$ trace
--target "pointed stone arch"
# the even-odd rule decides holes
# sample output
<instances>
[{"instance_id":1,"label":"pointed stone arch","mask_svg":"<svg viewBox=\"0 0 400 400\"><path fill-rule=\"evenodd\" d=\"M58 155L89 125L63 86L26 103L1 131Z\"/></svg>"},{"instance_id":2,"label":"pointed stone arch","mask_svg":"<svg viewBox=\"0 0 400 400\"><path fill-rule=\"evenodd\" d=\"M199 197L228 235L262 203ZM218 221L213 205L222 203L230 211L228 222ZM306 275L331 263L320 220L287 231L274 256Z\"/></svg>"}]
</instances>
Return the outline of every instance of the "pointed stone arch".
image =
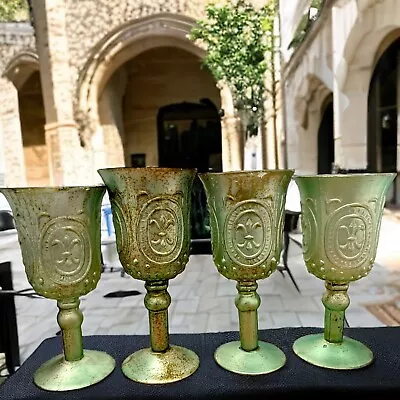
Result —
<instances>
[{"instance_id":1,"label":"pointed stone arch","mask_svg":"<svg viewBox=\"0 0 400 400\"><path fill-rule=\"evenodd\" d=\"M96 143L99 143L99 116L98 101L107 83L116 71L128 61L145 52L159 47L174 47L194 55L201 60L205 55L205 50L189 40L188 35L196 20L186 16L177 14L162 13L131 21L121 26L102 39L94 48L80 75L77 90L76 118L80 126L82 139L90 146L93 138L97 135ZM241 169L243 149L239 149L239 155L235 146L235 135L230 134L222 135L226 143L225 160L224 169ZM221 107L225 112L223 124L225 130L231 130L230 126L235 117L232 113L234 109L231 96L223 85L217 85L221 95Z\"/></svg>"},{"instance_id":2,"label":"pointed stone arch","mask_svg":"<svg viewBox=\"0 0 400 400\"><path fill-rule=\"evenodd\" d=\"M26 81L34 72L39 71L39 57L35 52L31 51L23 51L14 56L8 63L5 67L3 74L3 76L9 79L14 85L19 91Z\"/></svg>"}]
</instances>

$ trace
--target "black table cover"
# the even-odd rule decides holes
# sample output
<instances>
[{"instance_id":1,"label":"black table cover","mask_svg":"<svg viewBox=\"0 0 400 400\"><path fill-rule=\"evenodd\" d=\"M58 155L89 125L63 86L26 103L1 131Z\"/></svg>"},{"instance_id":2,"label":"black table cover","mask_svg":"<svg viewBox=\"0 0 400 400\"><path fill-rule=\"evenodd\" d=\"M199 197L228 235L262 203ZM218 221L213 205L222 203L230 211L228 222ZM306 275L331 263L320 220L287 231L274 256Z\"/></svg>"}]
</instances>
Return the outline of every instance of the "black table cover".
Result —
<instances>
[{"instance_id":1,"label":"black table cover","mask_svg":"<svg viewBox=\"0 0 400 400\"><path fill-rule=\"evenodd\" d=\"M32 378L34 371L45 361L61 351L61 341L59 337L46 339L15 373L0 388L0 399L12 400L17 399L90 399L94 400L127 399L153 400L158 399L216 399L298 399L301 394L305 399L316 398L322 399L335 397L339 400L345 398L359 399L374 398L378 395L400 396L400 327L381 327L377 328L347 328L344 333L370 346L375 356L374 362L366 368L350 371L338 371L315 367L298 358L292 351L292 344L299 336L310 333L323 332L318 328L284 328L259 331L259 339L278 345L287 355L287 363L282 369L270 374L259 376L242 376L224 370L214 362L213 353L218 345L231 340L238 340L238 332L171 335L171 343L188 347L196 351L200 358L200 367L192 376L176 383L161 385L149 385L136 383L125 378L120 369L121 362L133 351L149 345L149 336L92 336L84 337L84 348L103 350L116 358L117 366L113 373L103 381L91 387L74 391L57 393L40 390L34 385Z\"/></svg>"}]
</instances>

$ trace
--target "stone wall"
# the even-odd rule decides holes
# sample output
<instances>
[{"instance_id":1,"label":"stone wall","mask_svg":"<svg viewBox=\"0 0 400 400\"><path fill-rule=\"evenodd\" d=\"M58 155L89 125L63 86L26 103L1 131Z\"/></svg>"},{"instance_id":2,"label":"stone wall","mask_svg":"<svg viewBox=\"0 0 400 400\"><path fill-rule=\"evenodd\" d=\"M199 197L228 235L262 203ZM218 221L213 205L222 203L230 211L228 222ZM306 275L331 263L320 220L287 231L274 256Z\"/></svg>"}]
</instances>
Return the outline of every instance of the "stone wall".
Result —
<instances>
[{"instance_id":1,"label":"stone wall","mask_svg":"<svg viewBox=\"0 0 400 400\"><path fill-rule=\"evenodd\" d=\"M191 54L181 50L167 47L155 49L144 53L127 64L128 79L127 90L125 94L123 106L125 141L124 145L126 165L130 165L130 154L135 153L146 153L147 165L158 166L157 123L157 115L160 108L167 105L185 101L198 103L201 98L209 98L219 109L220 105L220 94L210 73L201 69L201 61Z\"/></svg>"},{"instance_id":2,"label":"stone wall","mask_svg":"<svg viewBox=\"0 0 400 400\"><path fill-rule=\"evenodd\" d=\"M205 0L154 0L150 2L147 0L66 0L66 22L70 53L71 65L73 65L77 72L82 68L87 58L88 53L95 47L98 42L120 26L130 21L143 17L159 13L168 13L183 14L196 19L202 15L204 8Z\"/></svg>"},{"instance_id":3,"label":"stone wall","mask_svg":"<svg viewBox=\"0 0 400 400\"><path fill-rule=\"evenodd\" d=\"M0 75L3 73L6 66L17 54L23 51L36 52L36 47L34 33L32 26L28 23L4 23L0 23Z\"/></svg>"},{"instance_id":4,"label":"stone wall","mask_svg":"<svg viewBox=\"0 0 400 400\"><path fill-rule=\"evenodd\" d=\"M45 140L45 133L44 129L45 123L45 116L39 71L31 75L19 92L19 111L23 144L26 173L26 181L28 186L45 186L50 184L49 167L48 152Z\"/></svg>"}]
</instances>

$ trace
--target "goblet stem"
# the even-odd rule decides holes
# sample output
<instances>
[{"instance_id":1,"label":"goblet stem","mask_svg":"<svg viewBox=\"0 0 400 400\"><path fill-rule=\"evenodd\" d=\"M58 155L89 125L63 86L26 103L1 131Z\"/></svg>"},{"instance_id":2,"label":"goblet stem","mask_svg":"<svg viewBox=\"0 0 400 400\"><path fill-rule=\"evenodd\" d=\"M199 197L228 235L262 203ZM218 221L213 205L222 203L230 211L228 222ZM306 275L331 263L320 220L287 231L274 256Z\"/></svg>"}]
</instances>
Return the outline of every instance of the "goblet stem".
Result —
<instances>
[{"instance_id":1,"label":"goblet stem","mask_svg":"<svg viewBox=\"0 0 400 400\"><path fill-rule=\"evenodd\" d=\"M152 351L157 352L164 352L169 349L168 317L168 308L171 302L171 298L167 290L168 284L168 280L158 281L146 282L145 286L147 293L145 296L144 303L149 313L149 322L151 346Z\"/></svg>"},{"instance_id":2,"label":"goblet stem","mask_svg":"<svg viewBox=\"0 0 400 400\"><path fill-rule=\"evenodd\" d=\"M247 281L245 282L238 282L236 286L238 293L235 298L235 304L239 313L239 324L241 348L246 351L252 351L257 349L259 345L258 340L258 319L257 310L261 304L260 298L256 291L259 285L254 281Z\"/></svg>"},{"instance_id":3,"label":"goblet stem","mask_svg":"<svg viewBox=\"0 0 400 400\"><path fill-rule=\"evenodd\" d=\"M62 332L64 355L66 361L77 361L83 359L83 349L82 332L81 328L83 320L83 314L79 308L80 300L78 299L72 299L68 300L61 300L57 302L59 310L57 320Z\"/></svg>"},{"instance_id":4,"label":"goblet stem","mask_svg":"<svg viewBox=\"0 0 400 400\"><path fill-rule=\"evenodd\" d=\"M324 334L325 340L332 343L342 343L343 341L345 311L351 302L347 293L348 288L348 284L338 284L330 282L325 282L326 291L323 296L322 301L325 307Z\"/></svg>"}]
</instances>

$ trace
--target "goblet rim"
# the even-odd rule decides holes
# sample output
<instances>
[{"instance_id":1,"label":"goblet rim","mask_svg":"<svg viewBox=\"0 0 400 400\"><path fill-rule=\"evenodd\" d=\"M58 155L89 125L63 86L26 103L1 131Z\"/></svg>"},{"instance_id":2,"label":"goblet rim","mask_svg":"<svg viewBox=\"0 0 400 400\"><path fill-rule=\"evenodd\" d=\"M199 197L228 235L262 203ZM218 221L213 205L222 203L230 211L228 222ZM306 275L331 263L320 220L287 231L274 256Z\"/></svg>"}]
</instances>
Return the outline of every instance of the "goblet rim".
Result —
<instances>
[{"instance_id":1,"label":"goblet rim","mask_svg":"<svg viewBox=\"0 0 400 400\"><path fill-rule=\"evenodd\" d=\"M11 187L0 187L0 192L4 190L25 191L34 191L51 192L66 191L74 189L82 190L99 189L104 189L107 187L104 185L80 185L72 186L63 185L59 186L41 186Z\"/></svg>"},{"instance_id":2,"label":"goblet rim","mask_svg":"<svg viewBox=\"0 0 400 400\"><path fill-rule=\"evenodd\" d=\"M147 166L145 167L119 167L101 168L97 170L97 172L104 171L138 171L151 170L163 172L179 172L188 171L197 172L197 168L185 168L173 167L171 168L167 167Z\"/></svg>"},{"instance_id":3,"label":"goblet rim","mask_svg":"<svg viewBox=\"0 0 400 400\"><path fill-rule=\"evenodd\" d=\"M397 173L395 172L384 172L380 173L379 172L375 173L360 173L338 174L318 174L310 175L312 174L302 175L294 175L293 177L294 179L299 178L308 178L319 179L319 178L323 179L330 178L330 179L337 178L341 178L362 177L377 177L382 176L393 177L397 175Z\"/></svg>"},{"instance_id":4,"label":"goblet rim","mask_svg":"<svg viewBox=\"0 0 400 400\"><path fill-rule=\"evenodd\" d=\"M258 169L256 170L240 170L216 172L206 172L198 173L199 176L209 175L210 176L218 176L225 175L223 176L232 175L256 175L262 173L275 172L290 173L290 172L294 173L296 169Z\"/></svg>"}]
</instances>

